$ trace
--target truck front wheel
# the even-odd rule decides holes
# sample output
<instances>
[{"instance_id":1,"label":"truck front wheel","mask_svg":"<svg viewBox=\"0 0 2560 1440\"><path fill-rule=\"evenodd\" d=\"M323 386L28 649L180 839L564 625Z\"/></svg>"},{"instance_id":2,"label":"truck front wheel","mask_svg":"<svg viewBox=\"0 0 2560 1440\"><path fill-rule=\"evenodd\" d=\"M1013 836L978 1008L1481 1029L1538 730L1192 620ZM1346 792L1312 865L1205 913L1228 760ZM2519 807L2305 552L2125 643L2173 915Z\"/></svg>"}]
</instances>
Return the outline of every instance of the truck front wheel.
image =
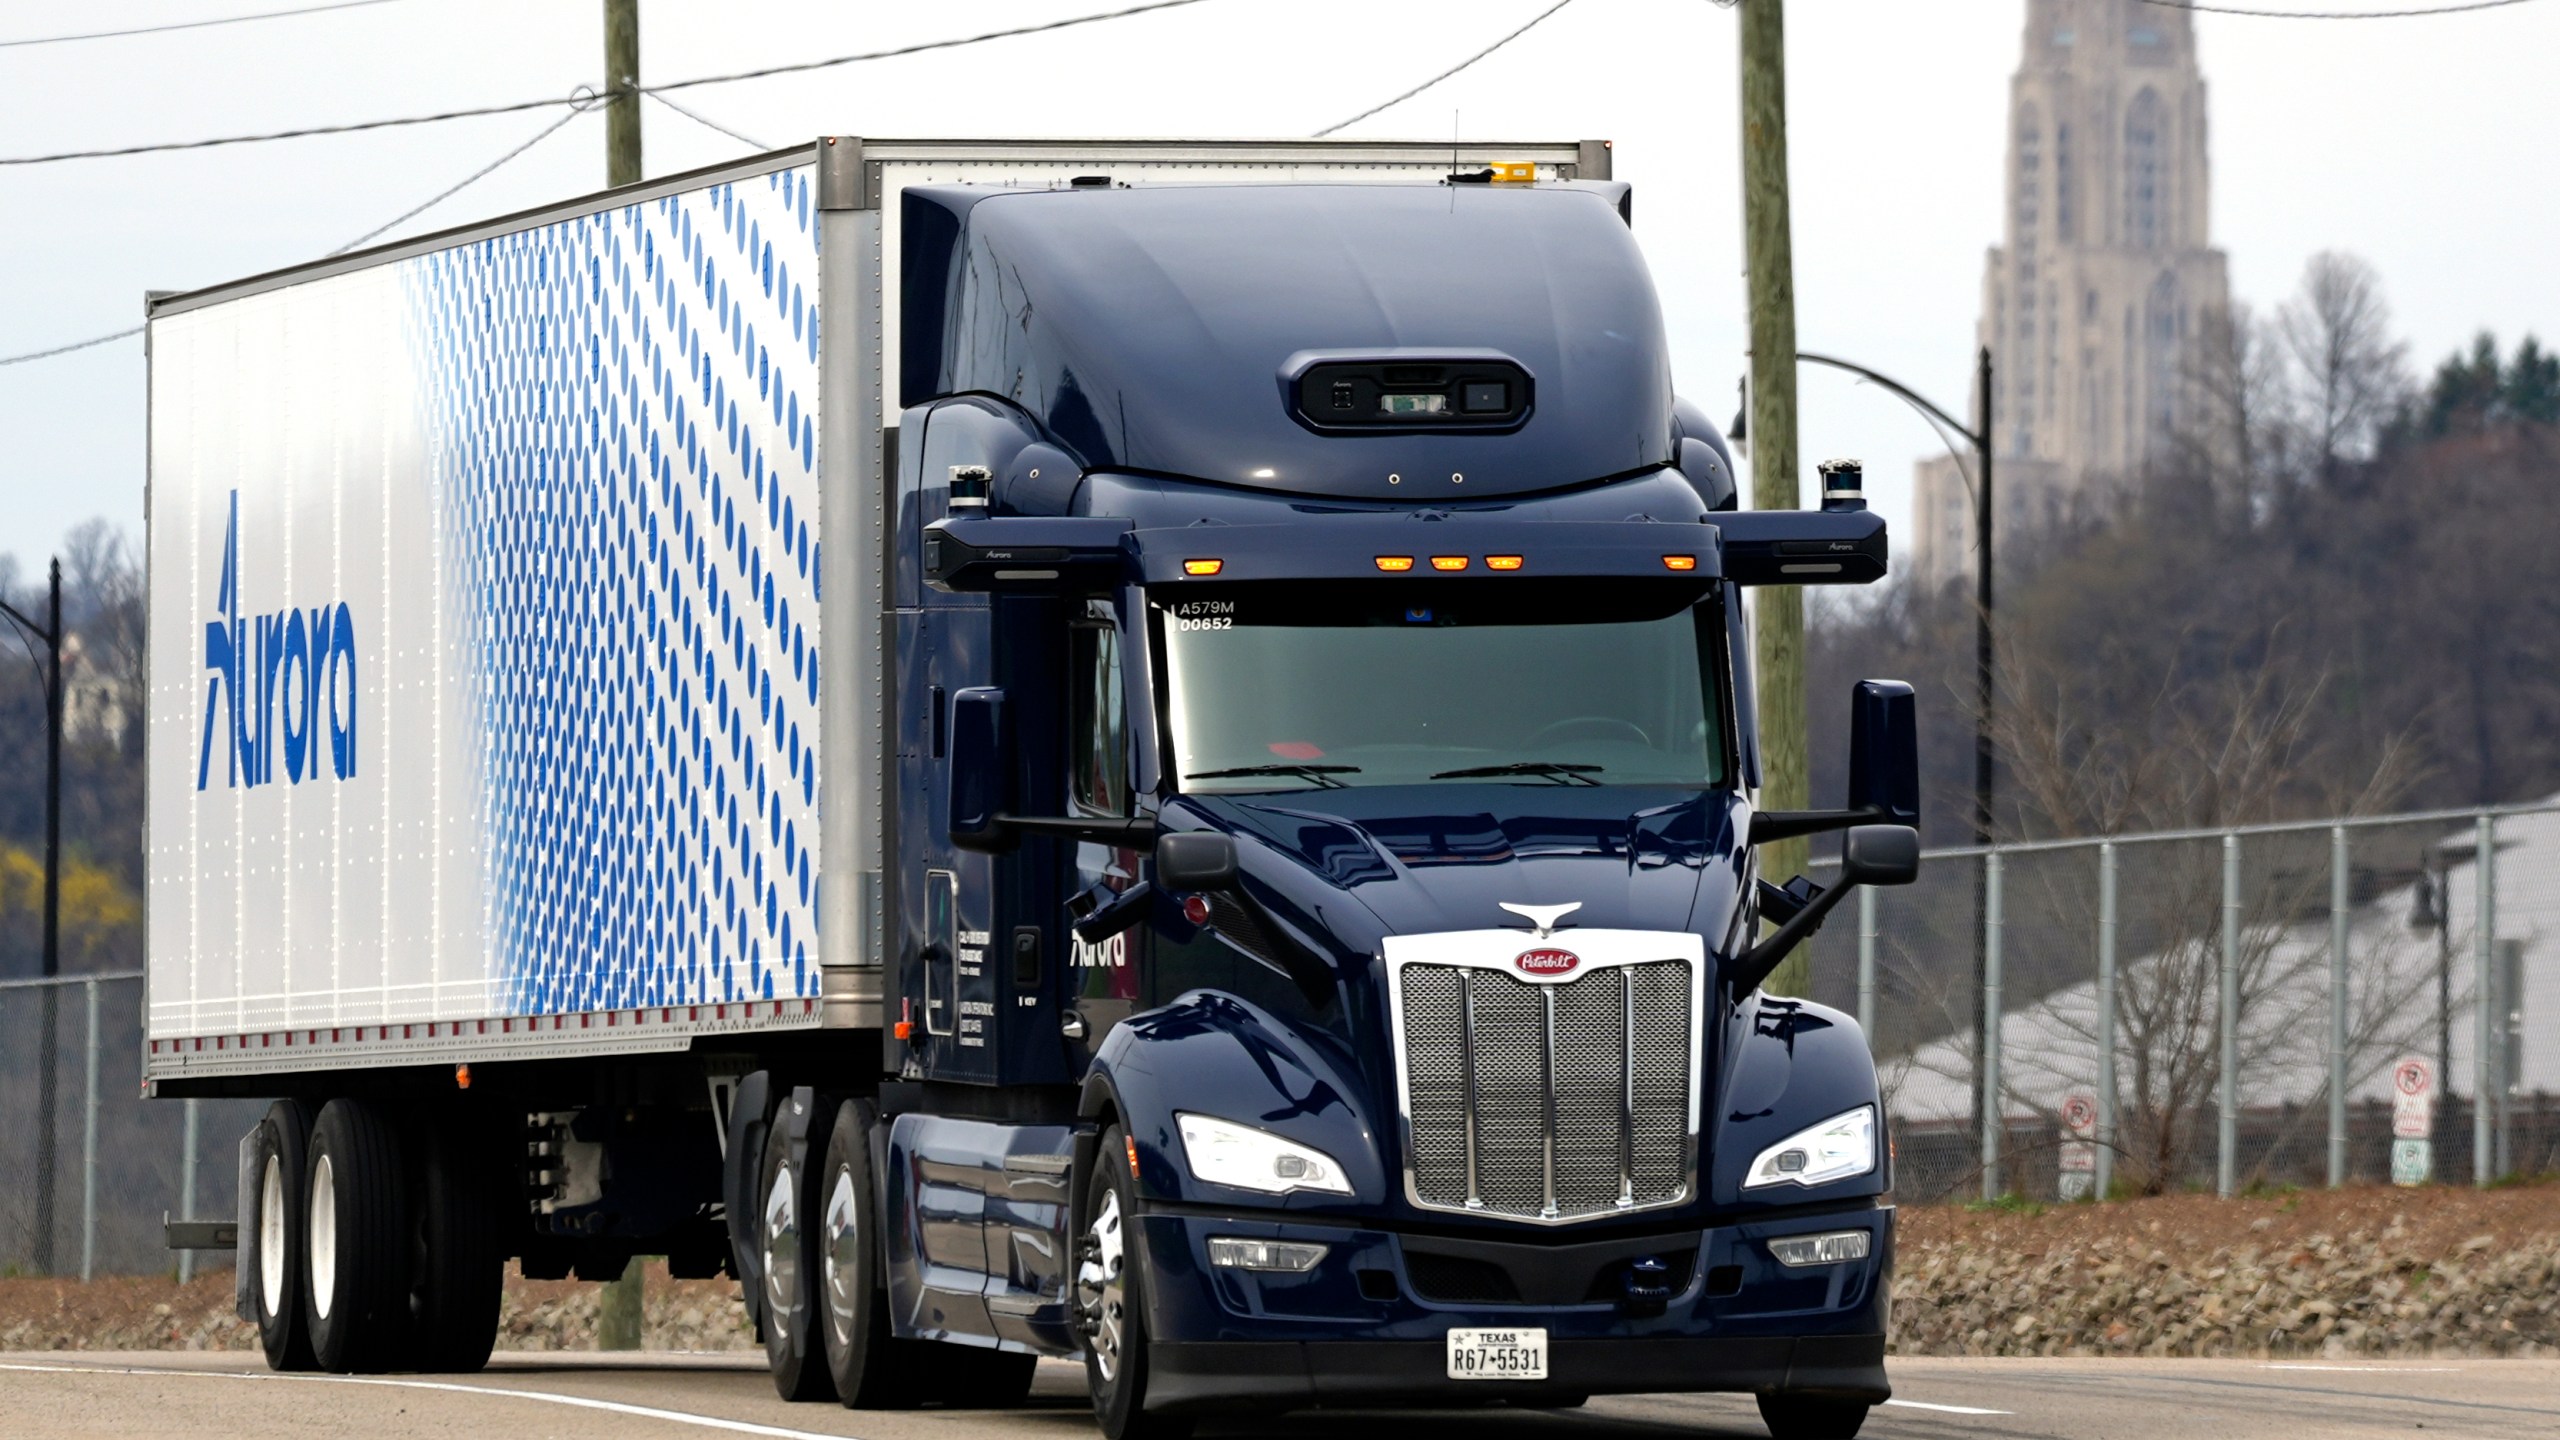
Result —
<instances>
[{"instance_id":1,"label":"truck front wheel","mask_svg":"<svg viewBox=\"0 0 2560 1440\"><path fill-rule=\"evenodd\" d=\"M1116 1124L1104 1131L1087 1188L1077 1236L1075 1300L1084 1336L1085 1366L1097 1419L1105 1440L1181 1440L1192 1428L1190 1420L1147 1413L1148 1343L1144 1321L1143 1280L1132 1180L1123 1157L1130 1152L1125 1131Z\"/></svg>"},{"instance_id":2,"label":"truck front wheel","mask_svg":"<svg viewBox=\"0 0 2560 1440\"><path fill-rule=\"evenodd\" d=\"M1871 1408L1865 1403L1814 1396L1778 1393L1758 1395L1759 1408L1773 1440L1853 1440Z\"/></svg>"}]
</instances>

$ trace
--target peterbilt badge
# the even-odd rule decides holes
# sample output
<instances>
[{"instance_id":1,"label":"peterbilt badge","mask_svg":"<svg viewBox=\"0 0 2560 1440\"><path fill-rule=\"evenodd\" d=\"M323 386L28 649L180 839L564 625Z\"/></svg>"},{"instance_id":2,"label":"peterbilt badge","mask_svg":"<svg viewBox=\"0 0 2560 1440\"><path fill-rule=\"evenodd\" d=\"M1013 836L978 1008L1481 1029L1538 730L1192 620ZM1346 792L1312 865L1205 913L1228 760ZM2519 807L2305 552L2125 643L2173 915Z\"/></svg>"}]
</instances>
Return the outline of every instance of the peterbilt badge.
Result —
<instances>
[{"instance_id":1,"label":"peterbilt badge","mask_svg":"<svg viewBox=\"0 0 2560 1440\"><path fill-rule=\"evenodd\" d=\"M1531 949L1518 953L1513 962L1515 967L1525 974L1541 977L1551 977L1569 974L1580 965L1580 958L1573 951L1548 947Z\"/></svg>"}]
</instances>

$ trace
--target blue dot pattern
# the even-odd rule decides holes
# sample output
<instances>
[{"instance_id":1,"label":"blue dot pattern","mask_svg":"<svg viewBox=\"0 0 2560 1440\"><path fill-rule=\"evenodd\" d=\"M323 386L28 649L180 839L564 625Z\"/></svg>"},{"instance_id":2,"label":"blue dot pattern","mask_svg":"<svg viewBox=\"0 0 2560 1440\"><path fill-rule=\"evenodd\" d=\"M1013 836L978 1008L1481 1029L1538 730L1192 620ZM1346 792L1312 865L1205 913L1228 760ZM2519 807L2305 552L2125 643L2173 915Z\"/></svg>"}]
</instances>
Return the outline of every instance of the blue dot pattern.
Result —
<instances>
[{"instance_id":1,"label":"blue dot pattern","mask_svg":"<svg viewBox=\"0 0 2560 1440\"><path fill-rule=\"evenodd\" d=\"M415 365L423 387L430 492L444 532L445 643L472 697L486 947L505 1012L514 1016L817 995L818 663L817 254L810 171L788 170L500 236L407 261L402 275Z\"/></svg>"}]
</instances>

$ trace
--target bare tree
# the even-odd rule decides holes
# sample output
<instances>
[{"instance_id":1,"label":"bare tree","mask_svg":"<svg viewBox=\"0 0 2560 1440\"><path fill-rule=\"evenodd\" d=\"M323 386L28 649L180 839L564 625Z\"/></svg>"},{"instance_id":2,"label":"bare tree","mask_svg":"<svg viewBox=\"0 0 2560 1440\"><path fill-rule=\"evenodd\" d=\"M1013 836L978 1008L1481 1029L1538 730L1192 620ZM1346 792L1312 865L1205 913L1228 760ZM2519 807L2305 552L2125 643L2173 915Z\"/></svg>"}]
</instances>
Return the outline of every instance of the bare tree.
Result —
<instances>
[{"instance_id":1,"label":"bare tree","mask_svg":"<svg viewBox=\"0 0 2560 1440\"><path fill-rule=\"evenodd\" d=\"M2320 481L2334 483L2343 465L2371 458L2380 431L2410 391L2405 344L2393 338L2378 276L2365 261L2342 252L2324 251L2309 260L2296 294L2279 309L2274 329L2296 373L2297 412L2309 458Z\"/></svg>"}]
</instances>

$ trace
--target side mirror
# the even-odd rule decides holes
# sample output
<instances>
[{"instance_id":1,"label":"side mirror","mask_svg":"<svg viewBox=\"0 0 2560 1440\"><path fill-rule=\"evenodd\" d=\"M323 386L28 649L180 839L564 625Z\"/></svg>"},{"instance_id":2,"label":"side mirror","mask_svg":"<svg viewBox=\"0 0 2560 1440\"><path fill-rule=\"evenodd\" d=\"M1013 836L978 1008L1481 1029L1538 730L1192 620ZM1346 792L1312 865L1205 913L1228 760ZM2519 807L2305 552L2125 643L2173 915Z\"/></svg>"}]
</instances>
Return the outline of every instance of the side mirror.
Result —
<instances>
[{"instance_id":1,"label":"side mirror","mask_svg":"<svg viewBox=\"0 0 2560 1440\"><path fill-rule=\"evenodd\" d=\"M1903 886L1916 881L1920 862L1920 838L1915 827L1896 824L1873 824L1851 827L1844 836L1842 854L1843 886Z\"/></svg>"},{"instance_id":2,"label":"side mirror","mask_svg":"<svg viewBox=\"0 0 2560 1440\"><path fill-rule=\"evenodd\" d=\"M947 816L949 838L956 847L979 851L1000 851L1013 843L1003 817L1012 807L1013 762L1007 734L1005 694L1000 687L963 688L953 695L949 715Z\"/></svg>"},{"instance_id":3,"label":"side mirror","mask_svg":"<svg viewBox=\"0 0 2560 1440\"><path fill-rule=\"evenodd\" d=\"M1211 892L1232 889L1237 881L1237 852L1230 835L1201 831L1162 834L1156 841L1154 880L1160 889L1175 892Z\"/></svg>"},{"instance_id":4,"label":"side mirror","mask_svg":"<svg viewBox=\"0 0 2560 1440\"><path fill-rule=\"evenodd\" d=\"M1918 824L1919 770L1916 730L1916 704L1913 688L1905 682L1870 679L1860 681L1853 690L1848 808L1866 811L1876 820L1892 826L1914 827ZM1908 883L1903 881L1881 881L1873 883Z\"/></svg>"}]
</instances>

